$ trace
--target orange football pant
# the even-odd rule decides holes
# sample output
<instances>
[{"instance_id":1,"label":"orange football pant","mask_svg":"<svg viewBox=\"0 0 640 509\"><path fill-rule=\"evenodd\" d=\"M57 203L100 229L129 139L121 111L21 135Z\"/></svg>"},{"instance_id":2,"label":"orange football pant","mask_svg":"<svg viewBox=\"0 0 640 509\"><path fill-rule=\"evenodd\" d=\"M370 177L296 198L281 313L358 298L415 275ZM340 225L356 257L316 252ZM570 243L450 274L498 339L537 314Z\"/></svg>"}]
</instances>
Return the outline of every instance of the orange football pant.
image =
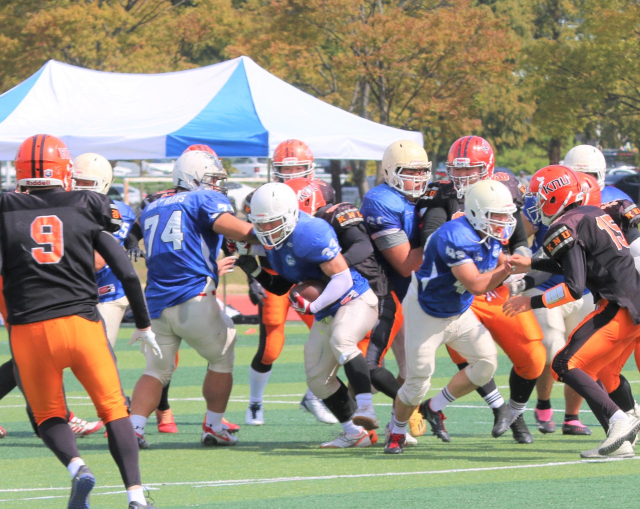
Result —
<instances>
[{"instance_id":1,"label":"orange football pant","mask_svg":"<svg viewBox=\"0 0 640 509\"><path fill-rule=\"evenodd\" d=\"M595 380L600 379L608 393L614 390L619 386L619 374L626 361L633 351L640 338L640 325L635 325L627 309L622 308L603 299L599 303L595 311L588 315L572 333L566 346L556 354L551 367L553 376L557 379L561 378L563 372L576 368L582 370Z\"/></svg>"},{"instance_id":2,"label":"orange football pant","mask_svg":"<svg viewBox=\"0 0 640 509\"><path fill-rule=\"evenodd\" d=\"M509 297L508 289L502 286L491 292L494 296L489 299L487 295L475 296L471 307L481 323L487 328L495 342L502 348L513 364L515 372L524 379L533 380L541 375L546 363L546 350L542 342L543 333L532 311L519 314L513 317L509 317L504 314L502 307ZM457 364L466 363L465 359L452 349L448 349L453 362Z\"/></svg>"},{"instance_id":3,"label":"orange football pant","mask_svg":"<svg viewBox=\"0 0 640 509\"><path fill-rule=\"evenodd\" d=\"M54 417L66 419L67 411L63 389L63 370L69 367L90 396L100 418L105 423L129 416L114 358L101 321L93 322L77 316L68 316L24 325L15 325L11 327L10 336L11 349L25 395L38 425Z\"/></svg>"}]
</instances>

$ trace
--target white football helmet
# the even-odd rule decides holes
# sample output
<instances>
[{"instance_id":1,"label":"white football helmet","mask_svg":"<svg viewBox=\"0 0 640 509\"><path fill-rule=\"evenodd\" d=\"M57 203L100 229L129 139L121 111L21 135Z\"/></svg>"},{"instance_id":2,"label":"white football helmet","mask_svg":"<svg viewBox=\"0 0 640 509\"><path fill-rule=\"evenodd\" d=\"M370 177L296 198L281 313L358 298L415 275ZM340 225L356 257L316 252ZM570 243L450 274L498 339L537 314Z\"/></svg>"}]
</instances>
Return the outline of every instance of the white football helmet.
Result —
<instances>
[{"instance_id":1,"label":"white football helmet","mask_svg":"<svg viewBox=\"0 0 640 509\"><path fill-rule=\"evenodd\" d=\"M253 195L250 206L251 211L248 217L253 225L256 236L263 246L268 249L277 248L283 244L286 239L293 231L297 223L299 215L298 201L295 191L286 184L278 183L267 183L258 188ZM269 223L268 227L265 223Z\"/></svg>"},{"instance_id":2,"label":"white football helmet","mask_svg":"<svg viewBox=\"0 0 640 509\"><path fill-rule=\"evenodd\" d=\"M91 190L103 194L107 193L113 181L113 173L112 166L106 158L98 154L92 153L85 153L75 158L73 162L72 179L72 190Z\"/></svg>"},{"instance_id":3,"label":"white football helmet","mask_svg":"<svg viewBox=\"0 0 640 509\"><path fill-rule=\"evenodd\" d=\"M601 190L604 189L606 172L606 161L602 152L596 147L588 145L579 145L569 150L564 159L564 165L575 171L590 174L596 178Z\"/></svg>"},{"instance_id":4,"label":"white football helmet","mask_svg":"<svg viewBox=\"0 0 640 509\"><path fill-rule=\"evenodd\" d=\"M176 161L173 170L173 176L174 186L192 191L199 190L214 190L226 194L227 190L217 183L228 178L226 172L217 156L208 152L202 151L190 151L182 154Z\"/></svg>"},{"instance_id":5,"label":"white football helmet","mask_svg":"<svg viewBox=\"0 0 640 509\"><path fill-rule=\"evenodd\" d=\"M416 142L409 140L401 140L393 143L387 147L384 153L382 161L382 168L386 183L410 198L419 198L425 193L431 176L431 171L432 164L429 160L426 152L424 148ZM403 175L403 170L423 170L422 174L418 175ZM409 183L409 189L405 189L405 183Z\"/></svg>"},{"instance_id":6,"label":"white football helmet","mask_svg":"<svg viewBox=\"0 0 640 509\"><path fill-rule=\"evenodd\" d=\"M513 216L517 209L513 201L511 193L507 187L499 181L491 180L482 180L472 185L465 194L465 216L474 229L485 234L486 238L491 237L506 243L513 233L516 225L516 220ZM508 214L508 218L504 220L493 218L494 214Z\"/></svg>"}]
</instances>

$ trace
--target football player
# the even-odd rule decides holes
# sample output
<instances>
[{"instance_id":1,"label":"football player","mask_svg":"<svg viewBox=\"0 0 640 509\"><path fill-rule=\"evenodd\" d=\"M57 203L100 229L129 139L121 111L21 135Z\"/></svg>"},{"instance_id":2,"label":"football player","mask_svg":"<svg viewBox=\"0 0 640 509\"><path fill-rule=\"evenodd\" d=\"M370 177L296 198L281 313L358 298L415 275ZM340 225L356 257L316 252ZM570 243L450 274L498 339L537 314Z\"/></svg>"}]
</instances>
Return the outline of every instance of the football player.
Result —
<instances>
[{"instance_id":1,"label":"football player","mask_svg":"<svg viewBox=\"0 0 640 509\"><path fill-rule=\"evenodd\" d=\"M465 215L447 222L429 237L424 252L424 261L413 277L408 293L403 303L406 325L407 379L398 393L395 403L395 419L391 436L385 448L385 453L398 454L403 452L408 420L416 405L420 404L420 412L432 422L431 415L437 415L437 427L434 431L442 441L451 441L444 426L442 410L454 400L486 384L493 376L497 367L497 350L489 332L470 308L475 295L482 295L498 287L510 273L501 243L508 240L517 222L513 215L516 210L511 194L504 184L492 180L480 181L468 190L465 205ZM435 366L436 349L443 344L449 345L464 357L468 364L454 376L446 387L435 397L419 403L428 391Z\"/></svg>"},{"instance_id":2,"label":"football player","mask_svg":"<svg viewBox=\"0 0 640 509\"><path fill-rule=\"evenodd\" d=\"M327 222L299 211L297 195L289 186L279 183L268 183L257 189L251 201L251 213L249 217L271 267L279 275L274 284L273 276L258 266L254 258L249 256L241 257L238 262L245 272L251 273L264 287L273 293L283 295L288 293L294 309L302 313L316 315L305 348L305 368L307 383L313 394L320 398L342 425L344 432L334 440L321 444L323 448L367 447L378 441L374 430L380 426L373 408L370 377L367 363L357 346L378 319L377 307L378 300L368 283L355 269L349 267L343 255L335 232ZM310 302L294 290L290 291L292 285L305 280L327 281L326 286L314 302ZM347 388L336 375L340 366L344 366L345 372L355 394L357 405L352 399Z\"/></svg>"},{"instance_id":3,"label":"football player","mask_svg":"<svg viewBox=\"0 0 640 509\"><path fill-rule=\"evenodd\" d=\"M131 417L141 448L148 448L144 433L147 417L157 408L163 389L171 379L175 366L175 356L183 339L209 362L203 386L203 393L207 406L201 441L204 445L234 445L238 440L223 425L222 421L232 387L232 375L236 334L233 322L219 307L216 297L218 278L217 257L222 235L241 241L255 239L250 225L234 217L232 205L226 197L220 183L228 177L217 156L201 151L190 151L181 155L174 165L173 176L176 194L155 200L145 207L139 220L143 228L148 274L146 295L153 327L163 354L161 359L148 354L145 372L136 384L131 403Z\"/></svg>"},{"instance_id":4,"label":"football player","mask_svg":"<svg viewBox=\"0 0 640 509\"><path fill-rule=\"evenodd\" d=\"M151 508L142 491L135 434L130 421L115 362L97 307L98 297L94 266L94 250L102 256L122 283L133 312L136 326L131 342L139 341L156 355L161 354L150 328L149 316L140 282L128 258L111 232L119 230L121 218L118 210L106 196L91 192L71 192L72 164L67 147L56 137L40 134L29 138L22 143L16 156L16 174L20 193L5 193L0 196L0 224L4 233L0 247L5 295L10 295L7 321L11 324L10 345L23 390L37 422L40 437L70 472L73 483L68 507L89 508L88 497L96 481L91 471L80 457L73 433L67 423L67 411L62 385L64 368L69 367L87 391L108 431L109 449L118 466L127 491L130 509Z\"/></svg>"},{"instance_id":5,"label":"football player","mask_svg":"<svg viewBox=\"0 0 640 509\"><path fill-rule=\"evenodd\" d=\"M249 372L250 394L245 420L248 425L264 425L263 395L270 377L273 364L278 358L284 346L286 317L291 304L287 295L276 295L261 288L259 284L249 275L249 294L253 302L259 305L260 328L258 349L252 361ZM311 150L304 142L294 139L282 141L275 149L272 161L273 177L276 182L285 182L292 179L303 178L312 179L320 190L326 203L335 203L335 194L333 188L328 184L314 178L315 172L314 158ZM329 424L337 423L336 419L321 401L308 388L300 403L300 408L314 415L318 421ZM247 215L251 214L250 203L253 193L246 196L244 209ZM310 329L313 323L313 316L301 314L301 318ZM265 270L271 270L267 258L261 257L261 263Z\"/></svg>"},{"instance_id":6,"label":"football player","mask_svg":"<svg viewBox=\"0 0 640 509\"><path fill-rule=\"evenodd\" d=\"M493 379L485 386L476 389L494 412L492 436L499 437L511 426L514 439L519 443L529 444L533 440L522 415L537 378L544 368L545 350L542 341L542 333L532 312L511 319L503 314L502 305L510 295L505 287L499 287L489 295L479 295L473 298L472 309L513 363L509 381L511 396L507 406ZM494 153L490 144L483 138L474 135L461 137L450 146L446 165L450 180L432 183L417 207L422 220L421 235L423 243L443 223L462 214L466 204L465 193L473 183L485 180L495 180L504 183L510 191L517 209L514 213L516 224L513 233L505 244L509 251L530 255L527 238L519 210L524 204L523 190L513 174L502 172L494 173ZM453 360L461 370L466 366L466 361L454 351L448 349ZM440 426L435 415L432 430Z\"/></svg>"},{"instance_id":7,"label":"football player","mask_svg":"<svg viewBox=\"0 0 640 509\"><path fill-rule=\"evenodd\" d=\"M382 268L379 254L375 252L372 242L364 226L364 219L356 206L350 203L327 204L318 182L304 178L287 180L286 184L297 193L299 209L303 212L325 220L332 226L337 235L344 259L349 267L353 267L368 281L371 288L378 298L378 320L373 328L358 345L368 363L372 386L394 400L401 385L393 375L382 364L384 358L403 322L402 310L399 300L391 288L386 275ZM407 438L408 445L418 444L410 434ZM391 421L385 429L386 435L390 433Z\"/></svg>"},{"instance_id":8,"label":"football player","mask_svg":"<svg viewBox=\"0 0 640 509\"><path fill-rule=\"evenodd\" d=\"M622 367L619 362L620 356L640 339L640 278L623 232L608 214L599 207L580 206L584 200L584 189L574 171L565 166L553 165L539 170L532 178L530 191L536 193L536 205L545 225L550 226L543 241L543 251L532 258L515 255L509 258L509 263L521 270L539 270L564 274L564 282L546 291L542 295L513 297L504 306L506 313L513 314L544 307L552 308L580 299L587 284L593 294L598 307L571 333L568 343L554 356L551 366L553 377L569 385L584 398L607 432L607 437L598 449L599 455L612 455L627 442L633 443L640 427L640 420L633 414L628 416L596 380L600 373L609 369L613 374ZM626 400L631 411L634 405L629 385L621 385L616 401Z\"/></svg>"},{"instance_id":9,"label":"football player","mask_svg":"<svg viewBox=\"0 0 640 509\"><path fill-rule=\"evenodd\" d=\"M411 140L401 140L393 143L385 150L381 164L385 182L368 191L364 196L360 211L365 221L365 226L373 241L376 252L380 254L382 266L395 292L399 302L403 301L409 286L411 273L419 267L422 260L422 249L420 245L419 217L415 213L415 203L426 191L431 175L431 163L423 147ZM399 368L399 379L406 379L406 358L404 352L404 327L400 327L392 346ZM424 419L416 409L410 420L411 435L420 436L425 430Z\"/></svg>"}]
</instances>

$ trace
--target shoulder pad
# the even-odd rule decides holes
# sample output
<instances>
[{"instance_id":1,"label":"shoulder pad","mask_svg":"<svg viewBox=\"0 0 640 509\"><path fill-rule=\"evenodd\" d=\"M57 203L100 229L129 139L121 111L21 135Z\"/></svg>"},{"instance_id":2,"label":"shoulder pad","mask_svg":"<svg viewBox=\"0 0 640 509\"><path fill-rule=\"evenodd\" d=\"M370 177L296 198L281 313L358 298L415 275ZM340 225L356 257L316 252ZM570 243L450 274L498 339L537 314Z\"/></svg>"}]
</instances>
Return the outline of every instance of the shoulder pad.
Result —
<instances>
[{"instance_id":1,"label":"shoulder pad","mask_svg":"<svg viewBox=\"0 0 640 509\"><path fill-rule=\"evenodd\" d=\"M543 240L543 247L544 251L550 258L561 259L566 252L576 243L576 236L570 227L564 223L555 223L550 226Z\"/></svg>"},{"instance_id":2,"label":"shoulder pad","mask_svg":"<svg viewBox=\"0 0 640 509\"><path fill-rule=\"evenodd\" d=\"M616 224L620 226L624 233L633 227L637 227L640 222L640 208L634 203L626 199L620 199L605 203L604 203L599 207L610 216Z\"/></svg>"},{"instance_id":3,"label":"shoulder pad","mask_svg":"<svg viewBox=\"0 0 640 509\"><path fill-rule=\"evenodd\" d=\"M325 215L332 220L329 221L335 226L339 226L343 228L351 227L364 222L364 219L358 208L354 205L348 202L344 202L333 206L326 210Z\"/></svg>"},{"instance_id":4,"label":"shoulder pad","mask_svg":"<svg viewBox=\"0 0 640 509\"><path fill-rule=\"evenodd\" d=\"M499 181L507 187L511 193L515 205L521 210L524 205L524 201L526 190L524 186L520 184L516 177L508 173L500 171L493 174L491 178L493 180Z\"/></svg>"}]
</instances>

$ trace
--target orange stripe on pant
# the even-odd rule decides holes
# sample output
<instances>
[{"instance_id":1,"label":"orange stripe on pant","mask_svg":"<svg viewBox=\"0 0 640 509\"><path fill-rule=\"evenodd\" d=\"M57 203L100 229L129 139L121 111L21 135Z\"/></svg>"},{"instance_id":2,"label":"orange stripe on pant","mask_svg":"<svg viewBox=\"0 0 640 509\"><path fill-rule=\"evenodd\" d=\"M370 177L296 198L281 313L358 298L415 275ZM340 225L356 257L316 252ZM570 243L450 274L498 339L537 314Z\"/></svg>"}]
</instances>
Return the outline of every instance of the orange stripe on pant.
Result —
<instances>
[{"instance_id":1,"label":"orange stripe on pant","mask_svg":"<svg viewBox=\"0 0 640 509\"><path fill-rule=\"evenodd\" d=\"M66 418L67 412L62 385L64 368L70 368L90 396L100 418L105 423L129 416L115 362L101 322L93 322L77 316L69 316L29 324L11 326L10 343L13 357L17 367L24 392L38 425L53 417Z\"/></svg>"},{"instance_id":2,"label":"orange stripe on pant","mask_svg":"<svg viewBox=\"0 0 640 509\"><path fill-rule=\"evenodd\" d=\"M532 380L537 378L541 375L546 363L546 350L542 342L543 333L532 311L519 314L514 317L509 317L504 314L502 306L510 296L507 287L499 287L491 293L498 296L489 300L486 295L474 297L471 308L481 322L491 334L495 342L502 348L513 364L516 373L525 379ZM460 364L466 362L460 355L449 350L453 363Z\"/></svg>"},{"instance_id":3,"label":"orange stripe on pant","mask_svg":"<svg viewBox=\"0 0 640 509\"><path fill-rule=\"evenodd\" d=\"M557 379L562 374L557 372L562 369L570 370L575 368L580 369L596 380L602 375L604 379L603 384L608 392L615 390L616 380L619 386L619 374L634 346L640 339L640 326L635 325L627 309L615 307L611 308L612 304L605 300L601 300L596 310L587 316L583 321L572 333L566 346L557 353L552 364L552 374ZM606 314L616 312L609 319ZM627 356L623 361L623 355Z\"/></svg>"}]
</instances>

